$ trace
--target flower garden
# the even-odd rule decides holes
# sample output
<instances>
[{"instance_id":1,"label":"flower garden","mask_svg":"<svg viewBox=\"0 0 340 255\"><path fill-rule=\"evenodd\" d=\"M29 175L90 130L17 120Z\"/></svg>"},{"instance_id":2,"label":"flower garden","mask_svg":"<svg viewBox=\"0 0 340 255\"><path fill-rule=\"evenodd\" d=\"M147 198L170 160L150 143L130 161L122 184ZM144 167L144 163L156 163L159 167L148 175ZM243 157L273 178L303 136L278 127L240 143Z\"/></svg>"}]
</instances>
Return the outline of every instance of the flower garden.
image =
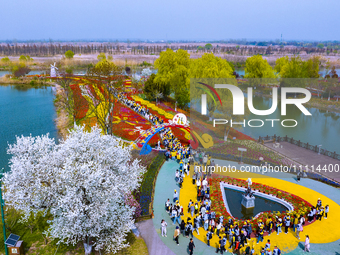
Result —
<instances>
[{"instance_id":1,"label":"flower garden","mask_svg":"<svg viewBox=\"0 0 340 255\"><path fill-rule=\"evenodd\" d=\"M96 117L92 114L91 109L99 106L100 102L103 98L108 96L104 89L95 82L86 79L76 78L75 83L70 86L73 92L75 112L75 116L78 123L92 126L97 124ZM111 113L112 117L112 133L116 136L128 141L135 141L143 131L149 130L152 126L150 122L115 98L114 108ZM136 205L137 210L136 215L137 217L150 214L150 203L152 198L153 188L153 182L159 168L163 162L160 156L155 153L137 157L141 160L143 165L147 166L148 171L144 177L142 184L139 190L128 196L127 200L131 204ZM188 113L182 110L175 111L169 102L163 102L156 105L155 104L145 100L140 96L128 92L127 98L135 101L148 109L151 114L158 116L166 121L171 120L177 112L182 112L188 116ZM236 130L231 129L229 133L229 137L236 137L237 142L248 148L247 152L244 156L254 159L262 157L268 162L277 163L280 161L273 161L272 156L260 151L257 145L252 138L243 134ZM214 146L207 151L234 155L238 155L237 147L234 140L227 144L217 139ZM195 135L199 137L200 143L204 142L201 137L204 133L208 133L212 131L212 125L200 120L195 123ZM176 128L172 128L173 133L182 143L187 145L190 141L190 133L184 129ZM158 134L149 141L149 145L155 146L160 138ZM215 206L220 206L217 202Z\"/></svg>"},{"instance_id":2,"label":"flower garden","mask_svg":"<svg viewBox=\"0 0 340 255\"><path fill-rule=\"evenodd\" d=\"M286 216L287 214L295 216L303 215L307 218L306 216L313 204L311 204L300 197L285 191L266 185L254 182L252 185L252 189L270 195L277 197L284 200L289 203L293 206L294 210L293 212L272 212L266 211L256 217L252 218L250 221L253 228L253 232L256 233L259 221L266 222L268 218L275 219L277 215L277 217L281 218ZM220 176L216 175L214 178L210 179L209 182L211 190L212 211L219 212L217 214L218 218L221 214L225 218L231 217L236 221L240 227L246 224L246 220L239 219L230 215L227 211L223 201L221 188L220 187L220 183L222 182L241 187L247 188L248 184L246 180L234 178L226 176Z\"/></svg>"},{"instance_id":3,"label":"flower garden","mask_svg":"<svg viewBox=\"0 0 340 255\"><path fill-rule=\"evenodd\" d=\"M290 164L287 160L258 143L252 138L232 128L228 132L228 143L224 142L223 138L225 131L221 129L216 130L212 128L212 124L204 118L197 118L191 128L192 134L181 128L171 128L174 135L179 138L182 144L189 144L194 135L207 153L232 156L235 161L239 155L238 147L248 148L242 156L257 161L261 161L276 165L281 164L285 165ZM130 194L126 194L125 199L127 205L135 207L135 217L140 219L154 214L152 210L155 186L158 173L164 162L164 156L154 151L147 155L140 155L136 149L133 153L133 158L138 158L147 169L139 189ZM295 192L295 190L274 182L260 180L252 184L252 188L258 191L284 200L293 206L294 211L273 212L265 211L250 220L253 229L253 233L257 231L257 227L260 221L265 222L270 218L275 219L276 217L283 218L288 214L294 217L307 214L317 195L313 194L309 199L304 192ZM91 110L99 105L102 98L110 96L98 84L89 82L80 79L70 86L73 92L74 100L75 116L78 124L84 124L88 126L97 125L97 120ZM143 131L149 130L153 127L152 123L115 98L114 108L110 113L112 117L112 133L126 141L136 141ZM211 191L211 210L215 212L217 217L222 215L226 219L231 216L239 226L245 225L245 220L236 218L229 214L224 204L220 183L224 182L233 185L246 188L248 183L243 179L217 175L209 180ZM136 102L149 110L150 114L160 117L166 122L174 117L179 112L189 116L188 112L179 109L175 111L173 105L169 102L163 102L156 104L143 99L143 94L126 93L127 98ZM190 183L190 178L185 178L180 195L180 204L186 206L190 198L195 197L196 193L195 186ZM205 135L214 135L213 146L204 147ZM310 230L319 229L321 223L315 222L306 224ZM160 137L156 135L148 142L152 147L156 145ZM205 243L204 232L200 236L194 235ZM185 211L184 219L188 216ZM196 117L194 113L190 117ZM279 238L270 237L275 240ZM294 240L293 246L297 244Z\"/></svg>"},{"instance_id":4,"label":"flower garden","mask_svg":"<svg viewBox=\"0 0 340 255\"><path fill-rule=\"evenodd\" d=\"M226 221L231 216L234 220L234 226L236 222L240 228L245 224L245 220L236 218L229 214L224 204L222 192L219 183L223 182L240 187L248 187L247 178L249 177L253 178L252 189L284 200L292 205L294 210L290 212L285 211L281 212L273 212L265 211L259 214L250 220L253 232L250 240L247 244L255 248L256 254L260 252L262 246L264 246L264 242L257 245L255 233L257 233L260 220L264 223L270 218L275 221L276 217L283 219L288 214L294 218L297 215L304 215L307 220L306 214L319 198L322 200L323 205L328 204L332 209L332 217L328 216L327 220L318 221L313 221L310 223L306 220L302 237L307 233L314 243L323 243L334 242L340 238L340 231L334 229L335 225L339 226L337 219L338 211L340 214L340 206L332 200L316 191L294 183L280 179L272 178L268 178L258 174L247 174L241 175L239 174L240 178L234 178L230 176L213 174L211 179L209 179L211 203L211 211L216 212L216 218L222 215ZM293 231L290 229L287 235L273 233L270 237L272 245L277 245L285 254L297 248L300 242ZM190 199L196 199L197 194L196 185L193 185L190 177L185 177L183 187L180 191L180 197L179 202L185 209ZM206 231L200 227L199 236L195 231L192 235L206 244ZM217 244L219 239L214 234L210 244ZM182 219L187 219L187 217L191 217L190 213L185 210ZM323 231L328 228L331 228L336 231ZM245 246L239 252L244 252ZM265 235L269 235L265 231Z\"/></svg>"}]
</instances>

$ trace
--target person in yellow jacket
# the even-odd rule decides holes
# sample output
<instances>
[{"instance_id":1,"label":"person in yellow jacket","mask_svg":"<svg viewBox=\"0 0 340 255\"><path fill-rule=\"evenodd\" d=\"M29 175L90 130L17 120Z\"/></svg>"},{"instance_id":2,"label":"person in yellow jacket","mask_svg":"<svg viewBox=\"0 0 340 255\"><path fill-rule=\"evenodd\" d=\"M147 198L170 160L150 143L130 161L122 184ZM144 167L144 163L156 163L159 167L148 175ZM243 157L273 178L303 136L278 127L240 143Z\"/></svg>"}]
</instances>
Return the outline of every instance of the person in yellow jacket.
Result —
<instances>
[{"instance_id":1,"label":"person in yellow jacket","mask_svg":"<svg viewBox=\"0 0 340 255\"><path fill-rule=\"evenodd\" d=\"M264 231L263 226L261 226L258 233L257 244L260 242L264 241L263 240Z\"/></svg>"},{"instance_id":2,"label":"person in yellow jacket","mask_svg":"<svg viewBox=\"0 0 340 255\"><path fill-rule=\"evenodd\" d=\"M171 154L173 160L175 160L176 152L174 151L172 151Z\"/></svg>"},{"instance_id":3,"label":"person in yellow jacket","mask_svg":"<svg viewBox=\"0 0 340 255\"><path fill-rule=\"evenodd\" d=\"M277 231L277 235L280 235L278 234L282 232L281 227L282 229L282 220L283 219L279 218L276 224Z\"/></svg>"},{"instance_id":4,"label":"person in yellow jacket","mask_svg":"<svg viewBox=\"0 0 340 255\"><path fill-rule=\"evenodd\" d=\"M236 236L233 230L232 232L232 236L229 241L231 241L230 244L229 249L230 249L234 246L236 245Z\"/></svg>"},{"instance_id":5,"label":"person in yellow jacket","mask_svg":"<svg viewBox=\"0 0 340 255\"><path fill-rule=\"evenodd\" d=\"M294 233L299 223L299 218L296 214L293 221L293 231Z\"/></svg>"},{"instance_id":6,"label":"person in yellow jacket","mask_svg":"<svg viewBox=\"0 0 340 255\"><path fill-rule=\"evenodd\" d=\"M182 158L179 163L180 167L180 170L182 170L184 165Z\"/></svg>"},{"instance_id":7,"label":"person in yellow jacket","mask_svg":"<svg viewBox=\"0 0 340 255\"><path fill-rule=\"evenodd\" d=\"M177 153L177 162L179 163L181 159L181 154L179 153Z\"/></svg>"}]
</instances>

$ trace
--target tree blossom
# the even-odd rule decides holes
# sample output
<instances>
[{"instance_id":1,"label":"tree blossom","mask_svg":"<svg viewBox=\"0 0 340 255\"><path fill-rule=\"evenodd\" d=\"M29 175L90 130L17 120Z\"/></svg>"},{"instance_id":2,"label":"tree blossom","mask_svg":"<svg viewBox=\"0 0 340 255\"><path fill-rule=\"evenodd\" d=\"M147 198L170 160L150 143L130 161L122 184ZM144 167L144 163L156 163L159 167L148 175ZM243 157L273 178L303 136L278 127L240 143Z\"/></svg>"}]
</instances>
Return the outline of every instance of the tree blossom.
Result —
<instances>
[{"instance_id":1,"label":"tree blossom","mask_svg":"<svg viewBox=\"0 0 340 255\"><path fill-rule=\"evenodd\" d=\"M107 135L102 135L100 129L95 127L89 132L85 131L84 127L77 126L70 134L66 140L61 140L59 144L46 135L35 137L17 137L16 143L9 146L8 153L13 155L10 161L11 171L3 176L4 187L4 196L7 205L23 212L26 219L30 216L31 212L35 213L49 211L53 216L46 234L66 244L76 244L89 238L93 238L96 251L102 249L114 253L127 246L126 242L126 235L134 222L133 217L136 208L125 203L125 194L130 194L134 190L139 187L142 175L146 169L137 160L132 160L131 153L131 147L123 147L119 145L120 139Z\"/></svg>"},{"instance_id":2,"label":"tree blossom","mask_svg":"<svg viewBox=\"0 0 340 255\"><path fill-rule=\"evenodd\" d=\"M144 68L141 73L142 76L147 77L151 75L152 73L151 69L149 68Z\"/></svg>"}]
</instances>

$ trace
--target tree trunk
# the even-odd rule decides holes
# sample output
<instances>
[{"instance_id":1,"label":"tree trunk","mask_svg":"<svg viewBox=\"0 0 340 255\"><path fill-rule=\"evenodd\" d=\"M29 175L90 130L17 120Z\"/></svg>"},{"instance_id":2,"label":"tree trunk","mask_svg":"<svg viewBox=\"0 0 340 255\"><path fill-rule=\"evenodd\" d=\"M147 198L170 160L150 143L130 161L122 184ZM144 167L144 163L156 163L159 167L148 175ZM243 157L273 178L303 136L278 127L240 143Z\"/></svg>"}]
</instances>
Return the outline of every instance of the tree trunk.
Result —
<instances>
[{"instance_id":1,"label":"tree trunk","mask_svg":"<svg viewBox=\"0 0 340 255\"><path fill-rule=\"evenodd\" d=\"M228 137L231 127L230 125L227 133L226 135L227 127L227 125L226 125L224 137L224 141L228 142L227 141Z\"/></svg>"}]
</instances>

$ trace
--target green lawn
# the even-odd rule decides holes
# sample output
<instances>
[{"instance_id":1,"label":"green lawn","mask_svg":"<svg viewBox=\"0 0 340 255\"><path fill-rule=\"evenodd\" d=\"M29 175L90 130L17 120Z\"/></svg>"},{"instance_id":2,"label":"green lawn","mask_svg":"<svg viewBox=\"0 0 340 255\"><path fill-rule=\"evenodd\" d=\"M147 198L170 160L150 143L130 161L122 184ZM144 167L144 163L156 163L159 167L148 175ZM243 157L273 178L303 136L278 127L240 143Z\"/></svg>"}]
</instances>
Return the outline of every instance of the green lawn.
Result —
<instances>
[{"instance_id":1,"label":"green lawn","mask_svg":"<svg viewBox=\"0 0 340 255\"><path fill-rule=\"evenodd\" d=\"M42 233L47 227L46 222L46 218L41 218L41 221L37 220L34 227L32 231L27 227L27 223L20 222L20 215L16 212L14 210L10 210L5 214L6 218L7 234L7 238L11 232L12 233L20 236L20 240L24 240L24 246L25 254L46 255L48 254L65 255L65 254L72 255L84 254L83 244L81 242L76 246L68 246L63 244L57 245L57 241L53 241L46 239L47 243L46 245ZM146 245L143 239L135 237L132 232L128 234L127 239L131 246L122 250L117 254L121 255L144 254L148 255L148 250ZM2 225L0 222L0 255L5 255L3 234L2 233ZM93 254L100 254L97 252L93 252Z\"/></svg>"}]
</instances>

